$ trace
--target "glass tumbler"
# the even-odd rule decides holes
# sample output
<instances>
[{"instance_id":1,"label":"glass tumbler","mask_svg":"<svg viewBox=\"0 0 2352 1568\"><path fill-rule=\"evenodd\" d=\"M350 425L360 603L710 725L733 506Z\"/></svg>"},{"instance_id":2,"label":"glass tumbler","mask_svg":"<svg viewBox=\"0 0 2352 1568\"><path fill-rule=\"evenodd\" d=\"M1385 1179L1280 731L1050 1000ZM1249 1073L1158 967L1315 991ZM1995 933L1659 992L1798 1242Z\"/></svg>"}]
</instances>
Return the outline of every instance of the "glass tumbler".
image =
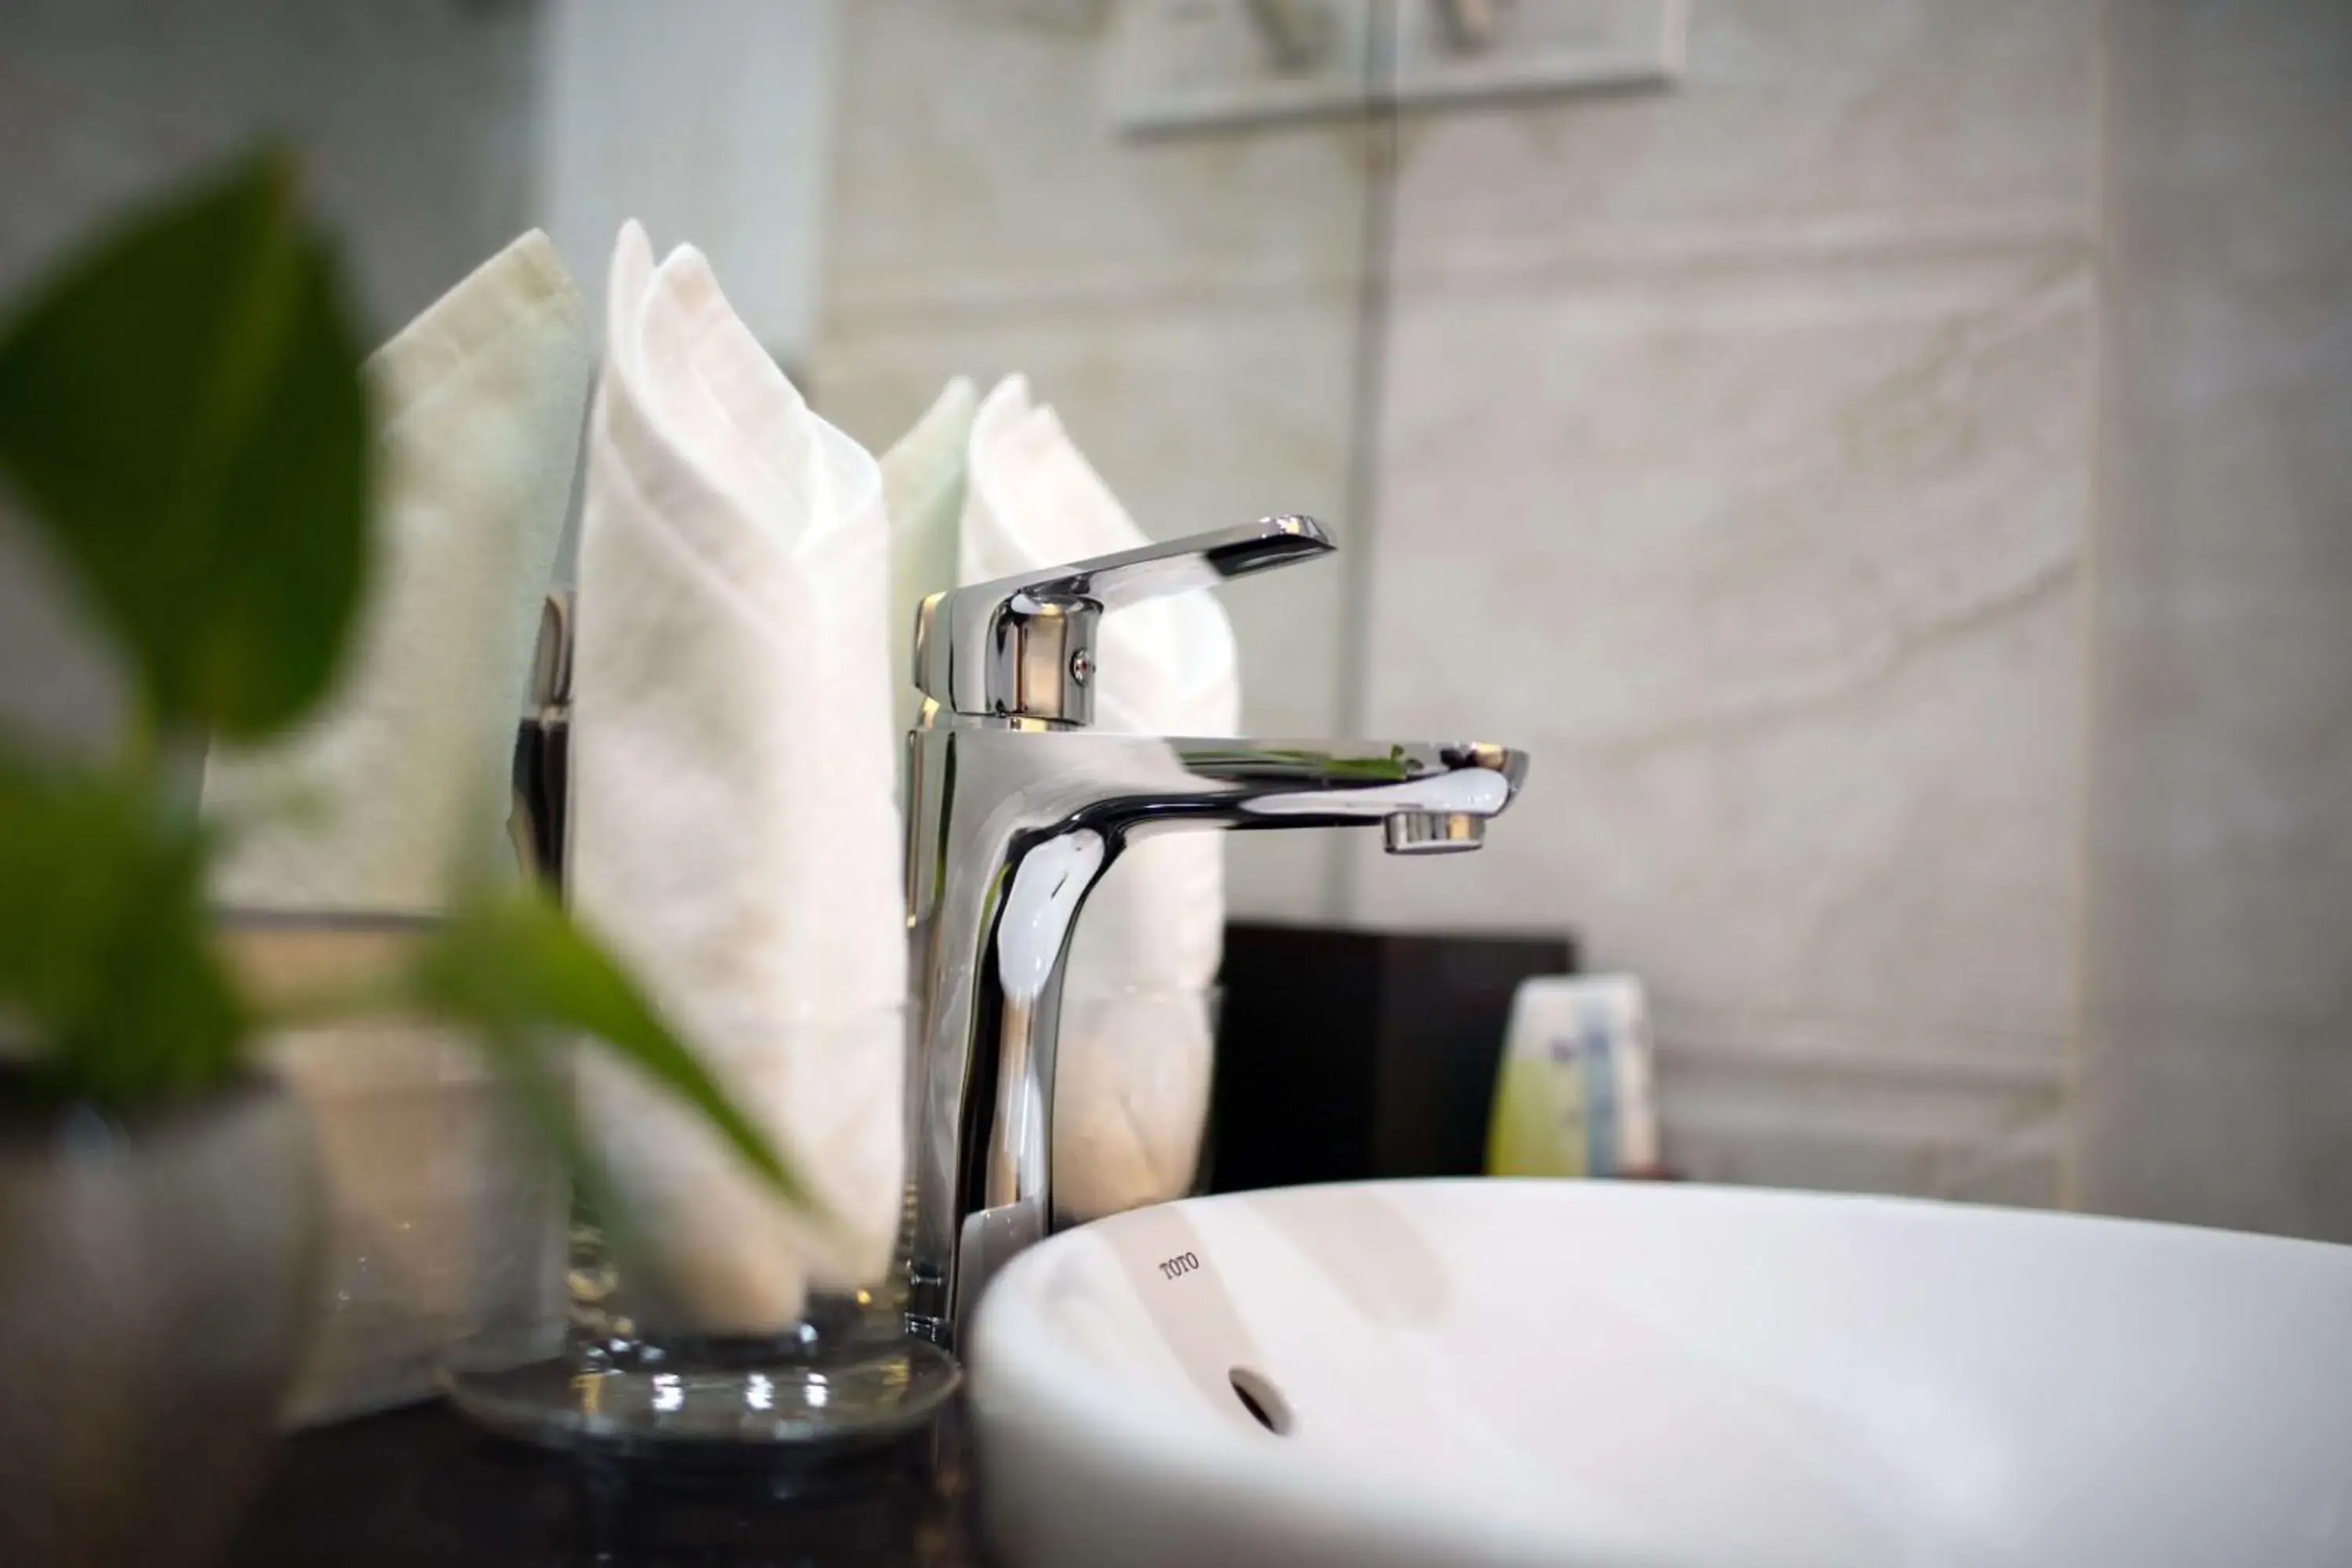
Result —
<instances>
[{"instance_id":1,"label":"glass tumbler","mask_svg":"<svg viewBox=\"0 0 2352 1568\"><path fill-rule=\"evenodd\" d=\"M789 1024L769 1033L757 1051L708 1062L747 1113L799 1164L818 1202L818 1213L789 1207L689 1110L626 1069L594 1057L575 1057L572 1087L595 1182L574 1182L561 1317L529 1334L487 1337L462 1346L445 1367L441 1385L459 1408L494 1431L553 1447L673 1457L793 1452L815 1458L887 1443L927 1425L957 1385L960 1372L944 1350L905 1333L900 1258L908 1198L903 1134L905 1078L885 1033L904 1037L906 1017L898 1009L835 1024Z\"/></svg>"}]
</instances>

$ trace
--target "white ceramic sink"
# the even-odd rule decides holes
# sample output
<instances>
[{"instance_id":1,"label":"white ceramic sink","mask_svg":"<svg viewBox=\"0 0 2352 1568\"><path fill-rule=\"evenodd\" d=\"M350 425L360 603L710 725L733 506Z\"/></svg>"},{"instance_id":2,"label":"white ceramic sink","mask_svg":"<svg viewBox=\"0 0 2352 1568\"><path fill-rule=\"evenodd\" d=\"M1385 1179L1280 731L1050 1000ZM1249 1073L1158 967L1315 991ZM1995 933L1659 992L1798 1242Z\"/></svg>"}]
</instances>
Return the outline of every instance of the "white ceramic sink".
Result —
<instances>
[{"instance_id":1,"label":"white ceramic sink","mask_svg":"<svg viewBox=\"0 0 2352 1568\"><path fill-rule=\"evenodd\" d=\"M1306 1188L1191 1201L1129 1214L1059 1236L1016 1259L989 1289L969 1345L987 1528L1012 1568L1128 1563L1998 1564L2352 1564L2352 1248L2171 1226L1881 1199L1606 1184L1449 1181ZM1278 1432L1254 1416L1234 1384L1247 1389Z\"/></svg>"}]
</instances>

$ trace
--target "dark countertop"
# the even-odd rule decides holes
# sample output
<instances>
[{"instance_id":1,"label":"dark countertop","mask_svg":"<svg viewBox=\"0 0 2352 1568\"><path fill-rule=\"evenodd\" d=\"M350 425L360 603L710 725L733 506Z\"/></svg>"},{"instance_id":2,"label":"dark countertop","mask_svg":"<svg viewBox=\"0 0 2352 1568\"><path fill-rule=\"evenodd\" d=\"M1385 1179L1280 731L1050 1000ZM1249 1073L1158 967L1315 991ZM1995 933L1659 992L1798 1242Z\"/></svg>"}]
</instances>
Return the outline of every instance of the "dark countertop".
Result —
<instances>
[{"instance_id":1,"label":"dark countertop","mask_svg":"<svg viewBox=\"0 0 2352 1568\"><path fill-rule=\"evenodd\" d=\"M823 1568L833 1563L917 1568L984 1568L972 1518L961 1413L954 1409L923 1437L813 1479L771 1466L696 1469L573 1458L494 1438L436 1403L295 1434L284 1443L272 1475L222 1561L230 1568L327 1564L348 1568L539 1568L544 1565L667 1568Z\"/></svg>"}]
</instances>

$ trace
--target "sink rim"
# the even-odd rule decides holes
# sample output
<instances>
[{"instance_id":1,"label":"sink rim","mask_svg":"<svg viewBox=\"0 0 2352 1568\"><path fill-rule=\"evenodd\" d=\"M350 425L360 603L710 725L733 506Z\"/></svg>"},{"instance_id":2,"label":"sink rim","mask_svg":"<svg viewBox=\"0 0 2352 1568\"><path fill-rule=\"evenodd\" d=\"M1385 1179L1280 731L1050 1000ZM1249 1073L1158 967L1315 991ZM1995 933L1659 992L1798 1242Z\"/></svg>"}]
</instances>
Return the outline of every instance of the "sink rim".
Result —
<instances>
[{"instance_id":1,"label":"sink rim","mask_svg":"<svg viewBox=\"0 0 2352 1568\"><path fill-rule=\"evenodd\" d=\"M1071 1376L1071 1367L1089 1365L1056 1339L1046 1289L1065 1251L1171 1206L1197 1212L1263 1200L1264 1192L1192 1198L1108 1218L1052 1237L1012 1262L982 1301L971 1344L971 1393L985 1482L992 1440L1058 1442L1106 1475L1150 1473L1147 1491L1169 1498L1213 1498L1218 1513L1265 1517L1276 1538L1328 1525L1336 1539L1378 1537L1402 1549L1397 1559L1510 1563L1548 1560L1565 1548L1628 1563L1684 1562L1651 1539L1614 1541L1590 1518L1575 1521L1571 1542L1557 1511L1533 1498L1523 1510L1485 1495L1469 1510L1429 1489L1381 1486L1358 1465L1268 1433L1259 1434L1113 1374ZM2182 1268L2218 1268L2255 1257L2352 1274L2352 1246L2187 1224L1895 1196L1684 1184L1632 1184L1534 1178L1451 1177L1338 1184L1269 1190L1383 1194L1477 1191L1507 1204L1528 1201L1656 1208L1663 1225L1676 1208L1742 1209L1756 1215L1892 1215L1961 1236L2095 1237L2179 1247ZM990 1485L982 1501L992 1515L1002 1503Z\"/></svg>"}]
</instances>

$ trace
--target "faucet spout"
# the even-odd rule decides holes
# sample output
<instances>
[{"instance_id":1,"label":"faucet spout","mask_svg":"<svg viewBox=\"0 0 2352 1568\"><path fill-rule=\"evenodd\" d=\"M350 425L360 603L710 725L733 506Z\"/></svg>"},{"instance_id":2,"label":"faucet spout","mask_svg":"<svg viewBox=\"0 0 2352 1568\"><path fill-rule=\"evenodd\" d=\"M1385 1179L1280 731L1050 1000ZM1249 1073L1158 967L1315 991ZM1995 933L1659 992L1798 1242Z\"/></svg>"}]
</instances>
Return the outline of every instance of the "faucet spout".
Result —
<instances>
[{"instance_id":1,"label":"faucet spout","mask_svg":"<svg viewBox=\"0 0 2352 1568\"><path fill-rule=\"evenodd\" d=\"M950 1346L978 1292L1003 1261L1052 1229L1051 1122L1062 984L1071 933L1087 896L1129 844L1148 832L1382 825L1391 847L1416 853L1475 847L1486 820L1507 810L1526 775L1525 755L1496 745L1183 740L954 721L933 723L910 736L908 876L913 970L919 978L908 1317L912 1331Z\"/></svg>"},{"instance_id":2,"label":"faucet spout","mask_svg":"<svg viewBox=\"0 0 2352 1568\"><path fill-rule=\"evenodd\" d=\"M1098 618L1130 603L1329 555L1335 545L1314 519L1291 515L932 595L916 615L914 668L927 700L923 722L909 737L907 870L917 1026L909 1107L910 1177L907 1316L909 1331L950 1347L982 1288L1003 1261L1052 1228L1051 1123L1062 987L1071 932L1094 886L1138 835L1171 830L1255 830L1381 824L1391 852L1424 853L1475 847L1486 820L1507 809L1526 775L1525 755L1496 745L1181 740L1091 731Z\"/></svg>"}]
</instances>

